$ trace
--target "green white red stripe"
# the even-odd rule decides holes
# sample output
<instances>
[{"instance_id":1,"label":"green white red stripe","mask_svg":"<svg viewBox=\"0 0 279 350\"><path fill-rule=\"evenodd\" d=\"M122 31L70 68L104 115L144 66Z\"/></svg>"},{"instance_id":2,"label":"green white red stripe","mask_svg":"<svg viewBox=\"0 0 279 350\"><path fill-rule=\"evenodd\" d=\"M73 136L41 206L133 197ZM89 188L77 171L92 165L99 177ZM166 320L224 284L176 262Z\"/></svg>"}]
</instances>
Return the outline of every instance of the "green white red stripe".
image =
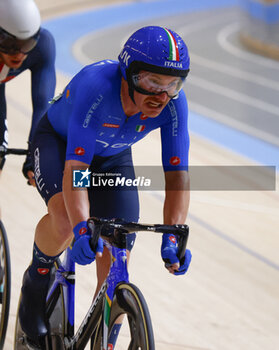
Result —
<instances>
[{"instance_id":1,"label":"green white red stripe","mask_svg":"<svg viewBox=\"0 0 279 350\"><path fill-rule=\"evenodd\" d=\"M168 29L164 28L163 28L167 34L168 35L169 45L169 55L168 59L172 61L179 61L179 56L178 45L173 35Z\"/></svg>"},{"instance_id":2,"label":"green white red stripe","mask_svg":"<svg viewBox=\"0 0 279 350\"><path fill-rule=\"evenodd\" d=\"M103 331L103 343L104 349L107 349L108 345L107 343L108 337L108 330L110 317L112 301L109 297L107 293L106 295L104 309Z\"/></svg>"},{"instance_id":3,"label":"green white red stripe","mask_svg":"<svg viewBox=\"0 0 279 350\"><path fill-rule=\"evenodd\" d=\"M137 125L136 127L136 131L139 132L141 132L145 129L145 125Z\"/></svg>"}]
</instances>

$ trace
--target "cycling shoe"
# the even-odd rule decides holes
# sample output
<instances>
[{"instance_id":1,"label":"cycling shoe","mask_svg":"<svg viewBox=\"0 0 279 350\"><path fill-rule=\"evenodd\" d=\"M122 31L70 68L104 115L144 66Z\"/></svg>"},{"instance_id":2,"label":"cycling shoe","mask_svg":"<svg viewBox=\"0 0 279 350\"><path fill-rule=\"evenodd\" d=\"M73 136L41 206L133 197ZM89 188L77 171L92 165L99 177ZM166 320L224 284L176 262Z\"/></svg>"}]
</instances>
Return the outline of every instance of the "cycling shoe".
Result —
<instances>
[{"instance_id":1,"label":"cycling shoe","mask_svg":"<svg viewBox=\"0 0 279 350\"><path fill-rule=\"evenodd\" d=\"M46 298L48 289L47 286L39 286L35 283L34 283L30 277L28 268L25 273L23 278L23 282L21 290L21 298L19 308L19 319L22 330L26 334L28 339L38 345L41 343L41 339L45 337L48 333L48 329L46 317L45 313L46 305Z\"/></svg>"}]
</instances>

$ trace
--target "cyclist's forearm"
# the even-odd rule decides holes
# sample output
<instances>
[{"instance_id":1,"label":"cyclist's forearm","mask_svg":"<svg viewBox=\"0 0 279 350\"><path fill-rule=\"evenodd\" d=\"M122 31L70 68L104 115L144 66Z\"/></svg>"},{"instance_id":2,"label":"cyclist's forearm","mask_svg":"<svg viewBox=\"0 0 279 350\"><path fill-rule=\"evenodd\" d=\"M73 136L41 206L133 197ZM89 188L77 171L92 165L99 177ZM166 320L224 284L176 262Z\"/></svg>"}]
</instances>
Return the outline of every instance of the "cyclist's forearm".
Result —
<instances>
[{"instance_id":1,"label":"cyclist's forearm","mask_svg":"<svg viewBox=\"0 0 279 350\"><path fill-rule=\"evenodd\" d=\"M190 198L190 188L188 172L184 171L177 171L173 172L169 172L165 173L166 187L165 192L164 213L164 224L170 224L168 225L179 224L184 224L188 213Z\"/></svg>"},{"instance_id":2,"label":"cyclist's forearm","mask_svg":"<svg viewBox=\"0 0 279 350\"><path fill-rule=\"evenodd\" d=\"M72 176L73 166L82 166L87 164L83 164L85 163L69 160L71 161L66 161L65 166L63 180L63 192L64 200L66 208L72 227L75 227L79 222L88 220L89 215L89 207L88 194L86 189L82 190L74 190L72 186Z\"/></svg>"},{"instance_id":3,"label":"cyclist's forearm","mask_svg":"<svg viewBox=\"0 0 279 350\"><path fill-rule=\"evenodd\" d=\"M184 224L186 220L187 215L189 206L190 196L189 191L168 191L167 193L166 191L166 196L164 204L164 224L172 225L175 224Z\"/></svg>"}]
</instances>

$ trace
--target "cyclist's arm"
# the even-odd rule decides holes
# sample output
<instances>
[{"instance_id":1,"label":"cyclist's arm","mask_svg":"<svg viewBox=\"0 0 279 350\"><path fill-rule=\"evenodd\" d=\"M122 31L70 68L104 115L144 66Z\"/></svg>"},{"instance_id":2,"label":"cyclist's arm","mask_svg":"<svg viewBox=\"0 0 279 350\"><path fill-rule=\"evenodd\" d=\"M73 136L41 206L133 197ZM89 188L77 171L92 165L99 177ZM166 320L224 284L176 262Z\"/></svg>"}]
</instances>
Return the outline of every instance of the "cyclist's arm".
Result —
<instances>
[{"instance_id":1,"label":"cyclist's arm","mask_svg":"<svg viewBox=\"0 0 279 350\"><path fill-rule=\"evenodd\" d=\"M181 92L178 100L174 100L170 102L166 111L170 113L169 122L161 127L162 151L162 158L165 175L165 198L163 215L165 224L185 224L189 206L190 195L189 188L188 162L189 142L189 136L187 124L188 114L187 101L184 93ZM185 267L183 261L181 267L177 260L175 244L170 240L163 236L163 240L161 249L162 259L168 259L172 264L166 267L172 274L182 273Z\"/></svg>"},{"instance_id":2,"label":"cyclist's arm","mask_svg":"<svg viewBox=\"0 0 279 350\"><path fill-rule=\"evenodd\" d=\"M75 241L71 250L71 256L74 262L84 265L89 264L94 261L96 256L90 245L90 237L88 228L86 222L89 216L89 203L87 190L77 189L79 190L73 190L72 185L72 175L73 167L78 167L87 168L89 165L83 162L75 160L67 160L65 164L63 180L63 191L64 201L70 222L72 226L75 238ZM103 249L103 243L101 239L99 239L96 249L96 254L101 257Z\"/></svg>"},{"instance_id":3,"label":"cyclist's arm","mask_svg":"<svg viewBox=\"0 0 279 350\"><path fill-rule=\"evenodd\" d=\"M30 68L31 74L32 105L33 109L31 126L28 137L28 144L30 145L36 128L40 120L46 112L49 106L48 102L50 101L54 94L56 82L55 67L55 43L51 34L47 30L42 29L41 37L34 51L30 52L28 59L30 59L31 64ZM32 170L32 165L31 156L27 155L26 159L23 165L23 169L24 176L28 178L28 183L35 186L34 174Z\"/></svg>"},{"instance_id":4,"label":"cyclist's arm","mask_svg":"<svg viewBox=\"0 0 279 350\"><path fill-rule=\"evenodd\" d=\"M183 224L185 223L188 211L190 198L189 183L189 176L187 171L166 171L165 174L165 190L164 213L164 224L172 225L175 224Z\"/></svg>"},{"instance_id":5,"label":"cyclist's arm","mask_svg":"<svg viewBox=\"0 0 279 350\"><path fill-rule=\"evenodd\" d=\"M67 130L67 138L66 159L63 180L63 194L70 221L73 228L80 222L85 221L89 218L89 203L87 190L78 189L73 191L72 180L72 175L73 167L79 168L84 170L88 168L94 156L96 140L96 135L98 127L96 118L91 118L90 123L86 128L82 127L87 114L92 104L92 99L90 96L90 92L93 97L94 102L94 96L92 92L88 87L88 82L83 76L76 82L77 86L77 90L73 102L72 100L73 106Z\"/></svg>"},{"instance_id":6,"label":"cyclist's arm","mask_svg":"<svg viewBox=\"0 0 279 350\"><path fill-rule=\"evenodd\" d=\"M65 163L64 173L63 180L63 192L64 200L66 208L72 227L75 227L79 222L83 221L87 221L89 214L89 207L88 194L86 189L84 190L76 189L78 190L73 190L72 183L72 175L73 167L87 168L88 164L80 161L74 160L67 160Z\"/></svg>"},{"instance_id":7,"label":"cyclist's arm","mask_svg":"<svg viewBox=\"0 0 279 350\"><path fill-rule=\"evenodd\" d=\"M48 109L49 105L48 102L53 98L56 83L55 64L55 58L56 54L55 47L55 43L53 38L51 34L45 30L44 30L41 36L42 36L38 44L38 49L33 53L37 55L35 62L30 69L31 71L32 99L33 110L31 127L28 140L30 142L33 136L36 127L39 121Z\"/></svg>"},{"instance_id":8,"label":"cyclist's arm","mask_svg":"<svg viewBox=\"0 0 279 350\"><path fill-rule=\"evenodd\" d=\"M171 117L169 123L162 126L161 129L162 151L162 160L165 173L165 185L166 193L164 207L164 218L165 224L184 224L185 222L188 210L190 197L189 192L188 160L189 144L189 136L187 124L188 111L186 98L184 93L180 92L179 100L170 102L169 105Z\"/></svg>"},{"instance_id":9,"label":"cyclist's arm","mask_svg":"<svg viewBox=\"0 0 279 350\"><path fill-rule=\"evenodd\" d=\"M71 82L66 91L63 92L63 98L56 103L68 103L64 107L70 115L67 127L67 139L66 158L63 181L63 193L68 214L73 228L82 221L86 221L89 217L89 203L87 190L78 189L73 191L72 184L72 166L86 170L92 162L95 153L96 139L100 123L98 115L95 113L91 115L85 128L84 123L88 115L100 92L98 76L94 81L94 70L85 67ZM66 95L69 90L69 96ZM70 104L71 108L67 108Z\"/></svg>"},{"instance_id":10,"label":"cyclist's arm","mask_svg":"<svg viewBox=\"0 0 279 350\"><path fill-rule=\"evenodd\" d=\"M55 59L55 49L54 42L51 41L49 51L45 50L41 53L46 55L43 57L38 56L39 58L36 64L31 67L31 78L32 100L32 105L33 109L31 125L28 137L28 145L30 145L36 128L40 120L46 112L49 106L48 102L50 101L54 94L56 80L54 63ZM34 174L32 168L32 163L30 155L28 155L23 166L23 171L25 176L27 175L29 180L29 184L35 186Z\"/></svg>"},{"instance_id":11,"label":"cyclist's arm","mask_svg":"<svg viewBox=\"0 0 279 350\"><path fill-rule=\"evenodd\" d=\"M188 211L190 198L189 183L189 177L187 171L169 171L165 173L165 183L166 181L165 189L164 216L164 224L183 224L185 223ZM179 270L180 266L179 262L177 262L167 267L168 271L173 274Z\"/></svg>"}]
</instances>

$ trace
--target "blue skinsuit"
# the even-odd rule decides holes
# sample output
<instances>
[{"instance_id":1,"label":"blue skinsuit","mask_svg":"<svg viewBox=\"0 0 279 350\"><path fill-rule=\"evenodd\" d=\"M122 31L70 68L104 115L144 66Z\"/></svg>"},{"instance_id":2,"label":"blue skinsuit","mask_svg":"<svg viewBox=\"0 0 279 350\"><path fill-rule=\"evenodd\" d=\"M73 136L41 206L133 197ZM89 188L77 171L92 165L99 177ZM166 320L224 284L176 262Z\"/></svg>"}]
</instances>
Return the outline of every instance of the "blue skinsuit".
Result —
<instances>
[{"instance_id":1,"label":"blue skinsuit","mask_svg":"<svg viewBox=\"0 0 279 350\"><path fill-rule=\"evenodd\" d=\"M107 60L87 66L76 75L64 90L62 97L55 102L48 112L48 119L55 130L67 143L66 160L75 159L91 165L94 155L105 157L114 155L130 147L156 128L161 127L162 155L164 170L174 170L187 169L188 163L189 138L187 126L188 109L185 94L181 91L178 98L171 100L157 118L149 118L139 113L127 118L123 110L120 97L121 73L117 62Z\"/></svg>"},{"instance_id":2,"label":"blue skinsuit","mask_svg":"<svg viewBox=\"0 0 279 350\"><path fill-rule=\"evenodd\" d=\"M189 138L187 124L188 109L185 94L181 91L178 98L170 101L158 117L152 118L139 113L128 118L124 113L121 102L120 94L121 84L121 74L118 62L106 60L87 66L78 73L66 87L61 95L54 98L51 106L47 113L42 119L35 134L32 150L37 188L47 204L52 196L62 191L62 183L65 160L76 160L88 164L93 172L107 172L111 174L120 174L129 179L135 178L131 150L131 145L137 142L154 129L161 127L162 151L162 158L165 171L180 170L188 170L188 162ZM139 217L139 204L137 191L126 187L115 188L104 185L99 188L88 189L91 216L114 218L123 218L129 221L137 221ZM128 249L131 249L134 238L130 236L131 240Z\"/></svg>"}]
</instances>

